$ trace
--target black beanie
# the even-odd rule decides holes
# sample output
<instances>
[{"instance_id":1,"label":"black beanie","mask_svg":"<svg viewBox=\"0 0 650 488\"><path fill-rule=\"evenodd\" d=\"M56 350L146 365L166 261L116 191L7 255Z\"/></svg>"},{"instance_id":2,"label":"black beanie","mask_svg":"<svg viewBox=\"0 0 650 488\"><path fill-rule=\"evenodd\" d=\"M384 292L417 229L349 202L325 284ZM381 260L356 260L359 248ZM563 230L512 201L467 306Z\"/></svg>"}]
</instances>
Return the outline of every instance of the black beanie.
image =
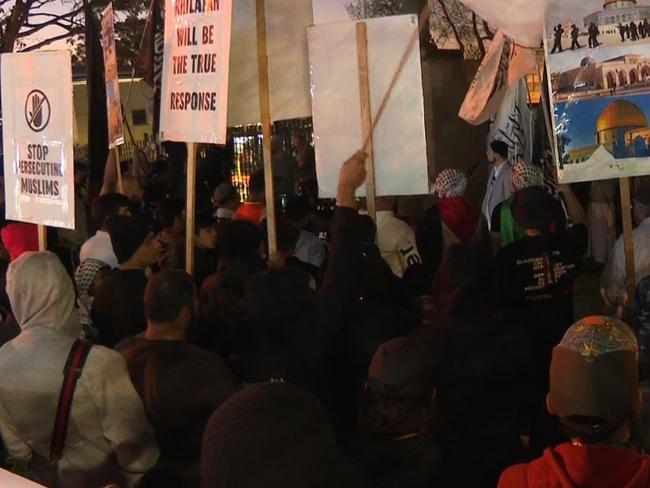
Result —
<instances>
[{"instance_id":1,"label":"black beanie","mask_svg":"<svg viewBox=\"0 0 650 488\"><path fill-rule=\"evenodd\" d=\"M343 486L346 477L342 472L343 465L331 424L323 408L316 398L301 388L285 383L277 382L251 385L235 394L218 408L209 421L204 432L201 459L202 488L226 488L234 486L241 488L257 487L274 488L297 487L326 488Z\"/></svg>"},{"instance_id":2,"label":"black beanie","mask_svg":"<svg viewBox=\"0 0 650 488\"><path fill-rule=\"evenodd\" d=\"M141 219L131 216L115 215L106 220L105 227L110 236L114 252L120 264L130 259L137 250L144 242L151 231L150 226Z\"/></svg>"}]
</instances>

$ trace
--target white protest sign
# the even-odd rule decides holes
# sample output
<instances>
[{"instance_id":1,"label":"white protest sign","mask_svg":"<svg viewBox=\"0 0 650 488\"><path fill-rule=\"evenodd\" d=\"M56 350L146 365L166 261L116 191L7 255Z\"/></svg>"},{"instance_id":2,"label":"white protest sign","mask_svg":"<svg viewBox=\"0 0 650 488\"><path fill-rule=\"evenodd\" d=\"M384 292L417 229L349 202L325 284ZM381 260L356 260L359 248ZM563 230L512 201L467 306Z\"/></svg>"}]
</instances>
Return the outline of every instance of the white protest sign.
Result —
<instances>
[{"instance_id":1,"label":"white protest sign","mask_svg":"<svg viewBox=\"0 0 650 488\"><path fill-rule=\"evenodd\" d=\"M313 22L311 0L266 0L265 4L267 35L267 52L269 64L269 86L271 117L273 121L308 117L312 116L309 89L309 66L306 30ZM257 45L256 6L255 0L237 0L233 6L232 34L230 68L228 119L228 126L255 124L261 122L259 95L259 82Z\"/></svg>"},{"instance_id":2,"label":"white protest sign","mask_svg":"<svg viewBox=\"0 0 650 488\"><path fill-rule=\"evenodd\" d=\"M231 37L232 0L165 0L165 38L163 68L160 133L161 140L226 144L230 41Z\"/></svg>"},{"instance_id":3,"label":"white protest sign","mask_svg":"<svg viewBox=\"0 0 650 488\"><path fill-rule=\"evenodd\" d=\"M8 54L3 54L1 60L1 87L3 118L3 137L6 215L7 219L68 229L75 229L73 139L73 96L71 58L70 51L60 51Z\"/></svg>"},{"instance_id":4,"label":"white protest sign","mask_svg":"<svg viewBox=\"0 0 650 488\"><path fill-rule=\"evenodd\" d=\"M0 469L0 486L3 488L42 488L42 485L36 483L24 478L18 476L8 471Z\"/></svg>"},{"instance_id":5,"label":"white protest sign","mask_svg":"<svg viewBox=\"0 0 650 488\"><path fill-rule=\"evenodd\" d=\"M124 144L124 136L122 112L120 99L119 80L116 51L114 27L114 18L112 4L109 4L102 14L102 42L104 63L107 104L108 124L108 133L109 147L112 149L119 145Z\"/></svg>"},{"instance_id":6,"label":"white protest sign","mask_svg":"<svg viewBox=\"0 0 650 488\"><path fill-rule=\"evenodd\" d=\"M356 21L317 25L309 28L308 39L311 68L312 98L319 192L322 197L335 197L340 164L363 146L356 36ZM376 188L377 196L428 194L429 189L420 52L419 47L412 50L373 135ZM418 20L416 16L408 15L367 20L370 94L373 120L396 72L411 40L418 31Z\"/></svg>"}]
</instances>

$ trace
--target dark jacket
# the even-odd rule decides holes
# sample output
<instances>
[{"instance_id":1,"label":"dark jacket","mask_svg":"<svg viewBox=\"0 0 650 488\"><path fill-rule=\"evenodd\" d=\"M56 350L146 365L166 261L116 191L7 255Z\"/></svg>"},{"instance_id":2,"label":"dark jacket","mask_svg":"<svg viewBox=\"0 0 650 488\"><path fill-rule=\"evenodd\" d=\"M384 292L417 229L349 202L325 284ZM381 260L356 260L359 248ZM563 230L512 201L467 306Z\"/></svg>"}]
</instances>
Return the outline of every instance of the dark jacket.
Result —
<instances>
[{"instance_id":1,"label":"dark jacket","mask_svg":"<svg viewBox=\"0 0 650 488\"><path fill-rule=\"evenodd\" d=\"M212 412L239 388L230 371L217 355L193 346L184 341L154 341L133 337L119 345L120 352L125 359L131 379L144 404L146 415L155 432L160 452L160 465L173 469L192 486L198 481L202 433Z\"/></svg>"},{"instance_id":2,"label":"dark jacket","mask_svg":"<svg viewBox=\"0 0 650 488\"><path fill-rule=\"evenodd\" d=\"M332 352L335 339L354 299L361 260L360 239L356 223L357 212L348 208L336 208L330 260L321 288L316 294L309 291L309 277L299 269L289 267L281 271L270 270L253 277L249 286L247 298L251 328L251 341L241 352L240 371L244 382L264 381L273 378L281 378L306 388L322 398L323 387L330 374L327 359Z\"/></svg>"},{"instance_id":3,"label":"dark jacket","mask_svg":"<svg viewBox=\"0 0 650 488\"><path fill-rule=\"evenodd\" d=\"M130 336L143 332L146 328L146 321L144 313L144 292L148 281L143 270L114 270L110 276L103 280L95 292L91 315L92 320L100 335L99 344L112 348L120 341Z\"/></svg>"}]
</instances>

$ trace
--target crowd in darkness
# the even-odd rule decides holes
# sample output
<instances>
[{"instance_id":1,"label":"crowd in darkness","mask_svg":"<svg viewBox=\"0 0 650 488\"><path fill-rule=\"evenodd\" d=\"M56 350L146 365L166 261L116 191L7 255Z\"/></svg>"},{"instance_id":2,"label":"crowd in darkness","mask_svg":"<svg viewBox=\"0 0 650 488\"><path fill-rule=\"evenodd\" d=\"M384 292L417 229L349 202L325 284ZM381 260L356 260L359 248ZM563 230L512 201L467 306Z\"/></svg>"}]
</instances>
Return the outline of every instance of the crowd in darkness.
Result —
<instances>
[{"instance_id":1,"label":"crowd in darkness","mask_svg":"<svg viewBox=\"0 0 650 488\"><path fill-rule=\"evenodd\" d=\"M635 190L637 296L627 294L622 240L605 245L602 277L603 315L575 316L574 287L593 245L592 209L584 206L569 185L550 193L540 166L510 159L507 144L493 140L487 154L492 165L482 207L467 198L467 175L456 169L441 170L432 183L435 202L411 222L399 217L395 197L379 197L375 219L366 213L355 192L366 180L365 154L360 152L341 164L336 202L327 213L319 203L314 153L305 136L296 135L293 155L274 137L272 164L279 211L276 223L277 255L269 256L264 171L251 174L245 203L231 182L198 178L194 241L194 273L185 273L186 218L181 167L173 158L148 163L135 157L117 192L116 161L108 161L102 193L86 203L84 165L77 164L77 229L49 232L50 251L40 253L34 225L2 222L4 292L0 298L0 427L3 467L47 486L70 488L130 488L374 487L385 488L464 487L650 487L650 408L644 406L650 369L650 185L640 181ZM76 379L60 455L53 454L60 435L54 427L70 377ZM79 343L90 347L81 367L71 368Z\"/></svg>"}]
</instances>

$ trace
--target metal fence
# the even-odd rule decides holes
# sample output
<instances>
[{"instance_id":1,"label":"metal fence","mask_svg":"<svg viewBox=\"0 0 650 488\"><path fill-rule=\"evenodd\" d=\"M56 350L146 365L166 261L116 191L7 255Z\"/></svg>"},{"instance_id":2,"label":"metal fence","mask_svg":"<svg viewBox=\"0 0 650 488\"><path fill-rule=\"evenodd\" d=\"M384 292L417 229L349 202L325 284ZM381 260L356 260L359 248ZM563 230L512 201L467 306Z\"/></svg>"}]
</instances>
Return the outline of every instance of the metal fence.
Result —
<instances>
[{"instance_id":1,"label":"metal fence","mask_svg":"<svg viewBox=\"0 0 650 488\"><path fill-rule=\"evenodd\" d=\"M228 134L234 150L234 163L231 176L233 184L238 190L244 200L248 194L248 185L251 174L264 166L262 142L263 138L261 125L256 124L230 128ZM285 151L291 154L295 149L292 144L292 137L296 132L304 135L308 141L313 141L313 122L311 117L303 119L295 119L277 122L273 124L273 134L281 137ZM145 150L147 141L129 141L119 147L118 152L120 161L129 160L135 148ZM87 145L79 145L75 147L75 154L87 154Z\"/></svg>"},{"instance_id":2,"label":"metal fence","mask_svg":"<svg viewBox=\"0 0 650 488\"><path fill-rule=\"evenodd\" d=\"M264 164L262 143L263 139L261 125L257 124L231 128L229 134L234 146L234 167L232 177L233 184L238 190L244 200L248 194L248 182L252 173L259 169L263 168ZM292 144L292 137L296 132L304 135L308 141L313 141L313 122L311 117L302 119L295 119L277 122L273 124L273 134L281 137L285 151L291 154L295 149Z\"/></svg>"}]
</instances>

